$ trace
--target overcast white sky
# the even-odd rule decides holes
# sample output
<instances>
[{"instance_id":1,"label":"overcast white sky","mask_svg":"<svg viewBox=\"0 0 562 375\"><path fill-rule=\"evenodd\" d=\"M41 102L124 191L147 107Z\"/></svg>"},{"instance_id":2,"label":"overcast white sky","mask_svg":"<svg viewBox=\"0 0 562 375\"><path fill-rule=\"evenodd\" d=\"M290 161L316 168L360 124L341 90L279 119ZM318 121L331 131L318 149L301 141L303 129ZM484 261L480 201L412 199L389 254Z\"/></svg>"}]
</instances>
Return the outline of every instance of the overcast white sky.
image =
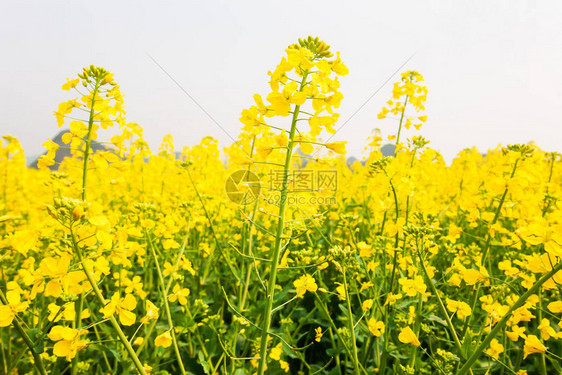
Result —
<instances>
[{"instance_id":1,"label":"overcast white sky","mask_svg":"<svg viewBox=\"0 0 562 375\"><path fill-rule=\"evenodd\" d=\"M85 65L96 64L112 71L124 94L128 120L142 124L147 139L155 150L164 134L172 133L178 147L195 144L206 135L215 136L224 147L232 141L145 55L150 54L234 137L238 135L240 111L252 104L253 93L267 94L267 72L277 65L287 45L306 35L318 36L340 52L351 73L342 80L341 123L349 118L412 53L417 53L402 70L415 69L424 75L429 92L426 113L429 118L421 133L449 160L461 149L477 145L482 151L500 144L535 141L544 149L562 151L562 1L291 1L121 1L2 1L0 5L0 83L0 133L18 136L30 157L41 153L44 140L58 132L53 110L70 95L60 89L67 77L74 77ZM348 141L348 156L360 157L367 137L374 128L380 128L385 136L395 132L396 123L391 120L378 120L377 115L392 90L389 82L333 139Z\"/></svg>"}]
</instances>

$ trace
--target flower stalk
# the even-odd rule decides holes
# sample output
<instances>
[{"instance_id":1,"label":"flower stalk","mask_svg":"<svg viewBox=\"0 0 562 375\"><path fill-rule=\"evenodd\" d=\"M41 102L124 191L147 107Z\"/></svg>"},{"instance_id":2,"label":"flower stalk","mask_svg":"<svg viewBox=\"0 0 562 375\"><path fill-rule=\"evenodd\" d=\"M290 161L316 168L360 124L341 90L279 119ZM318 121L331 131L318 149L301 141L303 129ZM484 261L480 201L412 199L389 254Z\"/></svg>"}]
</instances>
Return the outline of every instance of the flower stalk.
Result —
<instances>
[{"instance_id":1,"label":"flower stalk","mask_svg":"<svg viewBox=\"0 0 562 375\"><path fill-rule=\"evenodd\" d=\"M285 225L284 218L287 205L289 185L289 175L291 168L292 156L295 139L296 127L300 109L300 105L296 105L292 117L291 128L289 134L285 161L283 169L283 173L282 188L280 194L280 203L278 213L278 218L275 237L275 243L271 255L271 268L268 283L266 301L266 305L263 314L263 322L261 328L262 333L260 347L258 371L258 375L263 375L266 367L267 359L267 352L268 334L271 323L271 318L275 293L275 288L281 248L281 242ZM304 88L309 71L304 71L299 90L300 92Z\"/></svg>"}]
</instances>

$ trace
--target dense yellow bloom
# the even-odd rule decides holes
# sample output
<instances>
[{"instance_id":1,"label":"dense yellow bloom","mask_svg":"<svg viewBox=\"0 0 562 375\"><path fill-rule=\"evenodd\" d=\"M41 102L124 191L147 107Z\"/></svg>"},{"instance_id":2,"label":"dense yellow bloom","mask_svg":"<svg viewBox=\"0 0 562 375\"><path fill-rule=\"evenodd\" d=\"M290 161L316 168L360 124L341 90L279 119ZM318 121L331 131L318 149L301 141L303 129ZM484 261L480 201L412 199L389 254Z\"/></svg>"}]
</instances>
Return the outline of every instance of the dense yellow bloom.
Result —
<instances>
[{"instance_id":1,"label":"dense yellow bloom","mask_svg":"<svg viewBox=\"0 0 562 375\"><path fill-rule=\"evenodd\" d=\"M223 150L216 139L204 137L199 144L177 148L170 134L154 152L143 138L142 126L126 121L123 97L110 72L95 79L103 84L94 97L92 79L69 80L63 85L75 98L62 102L55 114L58 125L66 125L64 139L72 155L55 165L62 148L49 139L43 144L46 152L37 162L39 170L28 168L22 147L14 137L4 136L0 145L0 245L6 304L0 304L0 326L9 327L16 319L40 350L43 327L52 327L46 353L71 359L87 344L82 332L61 325L96 328L101 340L116 340L118 327L99 322L113 315L126 327L136 322L137 299L145 300L139 326L157 322L162 311L151 301L165 302L177 331L166 331L147 344L148 336L130 339L138 351L170 346L175 332L185 365L205 361L218 372L248 372L259 358L278 361L270 372L290 371L285 352L297 366L318 371L338 351L342 363L354 364L352 353L331 348L332 342L349 342L354 331L358 355L367 371L383 365L381 353L364 344L384 335L398 356L410 356L412 347L421 345L416 332L442 338L447 330L441 320L447 315L467 320L467 335L460 340L481 339L505 316L507 322L473 366L474 373L484 373L489 364L482 359L545 353L547 358L559 349L562 271L558 272L512 313L509 308L562 258L562 158L526 144L486 150L465 149L449 163L420 136L400 138L395 156L382 157L381 140L400 137L374 130L363 159L353 162L344 159L346 142L322 142L336 130L341 101L340 78L349 72L339 57L326 53L325 45L310 41L290 48L270 75L269 92L253 95L250 106L241 113L242 131L236 143ZM420 74L411 70L402 76L378 117L393 117L412 131L428 121L423 112L427 93ZM272 273L271 251L279 227L281 248L270 340L289 338L298 346L307 338L322 345L308 345L293 356L287 347L266 342L267 353L260 353L259 342L263 332L254 326L265 320L261 300ZM242 206L230 200L224 182L241 167L257 176L261 186L252 205ZM435 363L446 366L462 355L451 340L433 340L437 363L419 356L412 371L440 372ZM94 371L101 353L93 346L79 354L78 372ZM159 350L153 355L159 371L178 371L174 352ZM3 336L17 353L27 349L14 329ZM172 286L168 295L162 297L152 249L163 268L165 287ZM280 217L278 197L286 175L289 192L284 214ZM88 134L110 148L85 154ZM220 342L233 356L251 356L250 361L217 361L222 354ZM439 290L446 313L426 289L430 279ZM120 131L107 142L101 130L116 124ZM111 300L100 301L92 290L95 285ZM48 362L54 372L64 371L62 363ZM331 318L338 329L322 330ZM125 329L125 336L134 338L135 327ZM289 172L282 168L290 151ZM546 372L553 372L552 361L546 360ZM529 372L537 371L534 361L528 361ZM90 316L87 306L103 313ZM307 291L316 295L302 301Z\"/></svg>"}]
</instances>

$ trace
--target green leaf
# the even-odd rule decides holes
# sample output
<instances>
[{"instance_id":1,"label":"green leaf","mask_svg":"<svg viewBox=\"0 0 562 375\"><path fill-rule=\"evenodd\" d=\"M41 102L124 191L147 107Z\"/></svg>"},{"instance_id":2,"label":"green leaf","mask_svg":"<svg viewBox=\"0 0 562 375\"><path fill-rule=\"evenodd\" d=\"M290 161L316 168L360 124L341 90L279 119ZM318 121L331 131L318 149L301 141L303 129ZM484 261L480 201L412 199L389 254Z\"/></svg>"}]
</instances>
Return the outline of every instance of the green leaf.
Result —
<instances>
[{"instance_id":1,"label":"green leaf","mask_svg":"<svg viewBox=\"0 0 562 375\"><path fill-rule=\"evenodd\" d=\"M208 363L205 359L203 354L202 351L198 351L198 356L199 362L203 368L203 369L205 372L205 374L210 374L210 367Z\"/></svg>"},{"instance_id":2,"label":"green leaf","mask_svg":"<svg viewBox=\"0 0 562 375\"><path fill-rule=\"evenodd\" d=\"M42 341L41 339L33 348L34 352L40 354L44 352L44 348L45 348L43 339Z\"/></svg>"},{"instance_id":3,"label":"green leaf","mask_svg":"<svg viewBox=\"0 0 562 375\"><path fill-rule=\"evenodd\" d=\"M105 352L111 354L118 362L122 362L122 358L119 352L114 348L97 344L90 344L88 347L92 349Z\"/></svg>"},{"instance_id":4,"label":"green leaf","mask_svg":"<svg viewBox=\"0 0 562 375\"><path fill-rule=\"evenodd\" d=\"M472 351L472 336L470 332L470 330L468 330L464 338L464 340L461 346L462 355L467 359L470 355Z\"/></svg>"},{"instance_id":5,"label":"green leaf","mask_svg":"<svg viewBox=\"0 0 562 375\"><path fill-rule=\"evenodd\" d=\"M431 321L433 321L438 323L444 326L447 326L447 324L445 320L435 315L432 314L427 318Z\"/></svg>"}]
</instances>

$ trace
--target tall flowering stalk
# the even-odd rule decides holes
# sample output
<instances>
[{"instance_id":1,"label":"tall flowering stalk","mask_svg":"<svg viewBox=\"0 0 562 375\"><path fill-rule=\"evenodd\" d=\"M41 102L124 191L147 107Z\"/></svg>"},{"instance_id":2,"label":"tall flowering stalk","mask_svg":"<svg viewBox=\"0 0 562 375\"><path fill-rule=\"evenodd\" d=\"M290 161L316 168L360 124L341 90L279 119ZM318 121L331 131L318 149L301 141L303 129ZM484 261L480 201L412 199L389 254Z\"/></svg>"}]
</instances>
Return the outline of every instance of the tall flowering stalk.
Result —
<instances>
[{"instance_id":1,"label":"tall flowering stalk","mask_svg":"<svg viewBox=\"0 0 562 375\"><path fill-rule=\"evenodd\" d=\"M408 71L401 74L401 80L394 83L392 94L392 98L388 100L386 104L378 115L378 119L384 119L390 114L395 116L399 116L399 123L396 136L393 135L389 137L389 140L396 139L395 144L395 155L401 146L400 139L403 125L408 131L412 125L418 130L427 119L427 115L413 116L406 116L406 109L409 103L413 106L416 113L425 110L425 102L427 98L427 88L420 83L424 81L423 76L419 73L415 71Z\"/></svg>"},{"instance_id":2,"label":"tall flowering stalk","mask_svg":"<svg viewBox=\"0 0 562 375\"><path fill-rule=\"evenodd\" d=\"M257 154L253 159L234 148L231 155L235 162L244 165L261 164L282 168L281 173L278 204L277 217L274 234L274 243L269 257L270 265L266 291L266 304L262 313L261 336L259 351L258 374L263 374L267 367L269 331L274 313L275 290L281 253L284 247L285 219L291 187L290 175L295 163L294 150L298 146L303 155L313 155L315 145L323 146L338 153L345 153L345 142L322 144L315 141L323 128L331 133L335 133L333 126L339 115L334 113L334 109L339 107L343 95L338 91L339 85L337 75L346 75L348 70L341 60L338 53L334 60L327 44L317 38L309 37L285 49L287 54L273 72L269 72L272 92L267 95L268 106L264 104L260 95L254 95L255 105L242 112L241 120L245 125L242 140L243 144L255 143ZM270 124L268 119L275 116L291 117L290 129L286 130ZM306 120L311 128L305 133L298 125L301 120Z\"/></svg>"},{"instance_id":3,"label":"tall flowering stalk","mask_svg":"<svg viewBox=\"0 0 562 375\"><path fill-rule=\"evenodd\" d=\"M106 129L117 123L122 128L128 128L124 118L123 97L113 78L113 74L103 68L92 65L84 68L82 73L78 74L78 78L72 80L68 79L62 88L68 91L73 89L81 96L60 104L55 114L59 127L63 125L67 119L71 119L69 132L65 133L62 138L63 142L68 144L73 155L82 155L82 182L80 192L81 203L68 203L66 208L70 210L71 216L61 214L60 207L53 208L51 212L63 225L68 227L72 238L72 248L78 259L85 277L88 281L100 303L106 305L106 300L97 284L96 277L93 270L87 262L91 261L85 257L76 235L75 228L81 220L85 218L88 207L86 203L87 196L89 163L91 159L92 142L97 139L97 131L100 127ZM122 329L116 318L112 315L107 317L140 374L146 374L145 370ZM47 154L41 157L37 163L40 168L56 164L54 159L59 146L52 141L48 141L44 145L48 150ZM85 293L81 292L76 303L76 314L73 325L76 329L81 329L81 315ZM84 121L70 115L75 108L88 113L88 119ZM96 218L90 218L89 223L98 226L106 226L107 220L100 215ZM73 359L72 373L75 374L77 367L77 356L68 357ZM76 88L80 82L85 93Z\"/></svg>"}]
</instances>

